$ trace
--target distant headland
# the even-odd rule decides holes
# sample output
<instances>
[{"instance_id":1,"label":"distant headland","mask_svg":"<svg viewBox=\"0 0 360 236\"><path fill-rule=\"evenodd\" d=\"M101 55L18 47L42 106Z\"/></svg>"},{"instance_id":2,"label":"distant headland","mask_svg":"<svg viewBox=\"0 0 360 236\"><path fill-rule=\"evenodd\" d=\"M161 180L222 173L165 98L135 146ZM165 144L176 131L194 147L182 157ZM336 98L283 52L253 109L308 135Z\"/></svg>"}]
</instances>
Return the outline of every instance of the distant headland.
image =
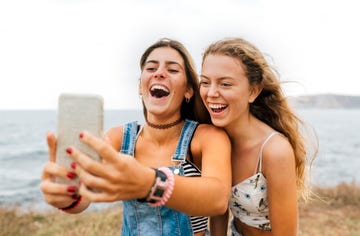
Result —
<instances>
[{"instance_id":1,"label":"distant headland","mask_svg":"<svg viewBox=\"0 0 360 236\"><path fill-rule=\"evenodd\" d=\"M316 95L299 96L293 97L289 97L290 104L295 108L310 108L333 109L360 109L360 96L343 95L333 94L314 94Z\"/></svg>"}]
</instances>

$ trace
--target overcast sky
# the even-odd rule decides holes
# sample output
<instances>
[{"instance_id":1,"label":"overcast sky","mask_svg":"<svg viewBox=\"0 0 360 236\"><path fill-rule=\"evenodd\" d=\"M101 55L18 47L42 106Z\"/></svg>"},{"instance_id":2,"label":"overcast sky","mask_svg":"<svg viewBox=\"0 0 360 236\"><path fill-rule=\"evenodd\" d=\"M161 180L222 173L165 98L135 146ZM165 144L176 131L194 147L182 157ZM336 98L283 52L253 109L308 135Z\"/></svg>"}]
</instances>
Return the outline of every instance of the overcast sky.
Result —
<instances>
[{"instance_id":1,"label":"overcast sky","mask_svg":"<svg viewBox=\"0 0 360 236\"><path fill-rule=\"evenodd\" d=\"M216 40L226 37L243 37L256 45L260 50L269 55L280 73L282 81L296 81L283 86L286 94L290 96L303 94L328 93L359 95L360 89L357 85L360 78L358 71L360 59L359 6L356 0L305 0L299 1L281 0L122 0L5 0L0 2L0 109L56 109L58 95L63 92L86 93L97 93L104 97L106 109L141 109L137 88L140 72L138 64L142 52L151 44L161 37L170 37L183 42L195 59L198 70L200 73L201 55L207 45Z\"/></svg>"}]
</instances>

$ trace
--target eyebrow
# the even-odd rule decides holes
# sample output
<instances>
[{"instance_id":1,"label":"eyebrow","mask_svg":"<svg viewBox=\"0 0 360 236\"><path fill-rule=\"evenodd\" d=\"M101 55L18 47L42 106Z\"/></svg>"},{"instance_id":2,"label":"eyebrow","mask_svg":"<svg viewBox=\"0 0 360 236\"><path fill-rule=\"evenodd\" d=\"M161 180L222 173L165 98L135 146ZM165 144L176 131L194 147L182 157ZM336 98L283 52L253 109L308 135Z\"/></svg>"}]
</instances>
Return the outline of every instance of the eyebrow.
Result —
<instances>
[{"instance_id":1,"label":"eyebrow","mask_svg":"<svg viewBox=\"0 0 360 236\"><path fill-rule=\"evenodd\" d=\"M218 80L231 79L235 79L232 77L228 76L224 76L222 77L214 78ZM210 79L211 78L205 75L201 74L200 73L200 77L202 77L206 79Z\"/></svg>"},{"instance_id":2,"label":"eyebrow","mask_svg":"<svg viewBox=\"0 0 360 236\"><path fill-rule=\"evenodd\" d=\"M181 67L182 70L183 68L183 66L179 63L175 61L165 61L165 64L168 65L177 65ZM159 64L159 61L155 60L149 60L147 61L146 61L145 65L150 63Z\"/></svg>"},{"instance_id":3,"label":"eyebrow","mask_svg":"<svg viewBox=\"0 0 360 236\"><path fill-rule=\"evenodd\" d=\"M208 79L210 78L202 74L200 74L200 77L204 77L204 78Z\"/></svg>"}]
</instances>

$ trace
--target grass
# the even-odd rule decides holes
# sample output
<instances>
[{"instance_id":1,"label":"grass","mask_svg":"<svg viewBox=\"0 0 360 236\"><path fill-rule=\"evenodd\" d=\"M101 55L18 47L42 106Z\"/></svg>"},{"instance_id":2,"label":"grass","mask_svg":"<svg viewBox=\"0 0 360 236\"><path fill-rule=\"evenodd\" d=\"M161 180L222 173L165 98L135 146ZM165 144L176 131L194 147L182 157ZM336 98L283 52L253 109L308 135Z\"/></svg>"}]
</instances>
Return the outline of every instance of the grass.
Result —
<instances>
[{"instance_id":1,"label":"grass","mask_svg":"<svg viewBox=\"0 0 360 236\"><path fill-rule=\"evenodd\" d=\"M299 235L304 236L318 236L322 235L333 236L354 236L360 235L360 187L354 183L349 184L344 183L332 188L317 188L313 190L319 197L306 204L300 204L300 221L299 226L300 230Z\"/></svg>"},{"instance_id":2,"label":"grass","mask_svg":"<svg viewBox=\"0 0 360 236\"><path fill-rule=\"evenodd\" d=\"M43 236L47 235L56 236L62 235L71 236L85 235L94 236L107 236L120 235L121 221L121 207L116 206L98 210L86 211L80 214L75 215L71 215L55 210L48 212L37 212L31 211L24 213L19 213L20 208L0 208L0 236L6 236L28 235ZM319 196L306 204L300 204L300 209L299 236L318 236L322 235L333 236L331 235L351 236L360 235L360 187L354 183L348 184L344 183L335 187L329 188L317 188L313 191Z\"/></svg>"},{"instance_id":3,"label":"grass","mask_svg":"<svg viewBox=\"0 0 360 236\"><path fill-rule=\"evenodd\" d=\"M64 235L68 236L83 235L95 236L120 235L119 231L121 223L121 209L112 209L108 208L101 211L96 211L86 212L75 215L70 215L59 211L48 213L40 213L30 212L23 214L18 214L16 209L0 209L0 236L20 235L18 236L27 235L32 235L43 236L47 235L56 236Z\"/></svg>"}]
</instances>

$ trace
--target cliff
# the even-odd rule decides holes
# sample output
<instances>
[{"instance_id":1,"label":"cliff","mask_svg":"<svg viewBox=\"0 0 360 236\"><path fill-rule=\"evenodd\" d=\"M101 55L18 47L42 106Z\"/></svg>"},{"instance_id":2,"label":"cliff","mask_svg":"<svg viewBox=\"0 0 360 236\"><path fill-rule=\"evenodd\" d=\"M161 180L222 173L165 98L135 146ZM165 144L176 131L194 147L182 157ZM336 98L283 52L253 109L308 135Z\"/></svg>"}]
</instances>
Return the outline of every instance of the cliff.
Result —
<instances>
[{"instance_id":1,"label":"cliff","mask_svg":"<svg viewBox=\"0 0 360 236\"><path fill-rule=\"evenodd\" d=\"M311 108L332 109L360 109L360 96L337 95L335 94L319 94L317 95L301 96L289 98L291 104L296 108Z\"/></svg>"}]
</instances>

